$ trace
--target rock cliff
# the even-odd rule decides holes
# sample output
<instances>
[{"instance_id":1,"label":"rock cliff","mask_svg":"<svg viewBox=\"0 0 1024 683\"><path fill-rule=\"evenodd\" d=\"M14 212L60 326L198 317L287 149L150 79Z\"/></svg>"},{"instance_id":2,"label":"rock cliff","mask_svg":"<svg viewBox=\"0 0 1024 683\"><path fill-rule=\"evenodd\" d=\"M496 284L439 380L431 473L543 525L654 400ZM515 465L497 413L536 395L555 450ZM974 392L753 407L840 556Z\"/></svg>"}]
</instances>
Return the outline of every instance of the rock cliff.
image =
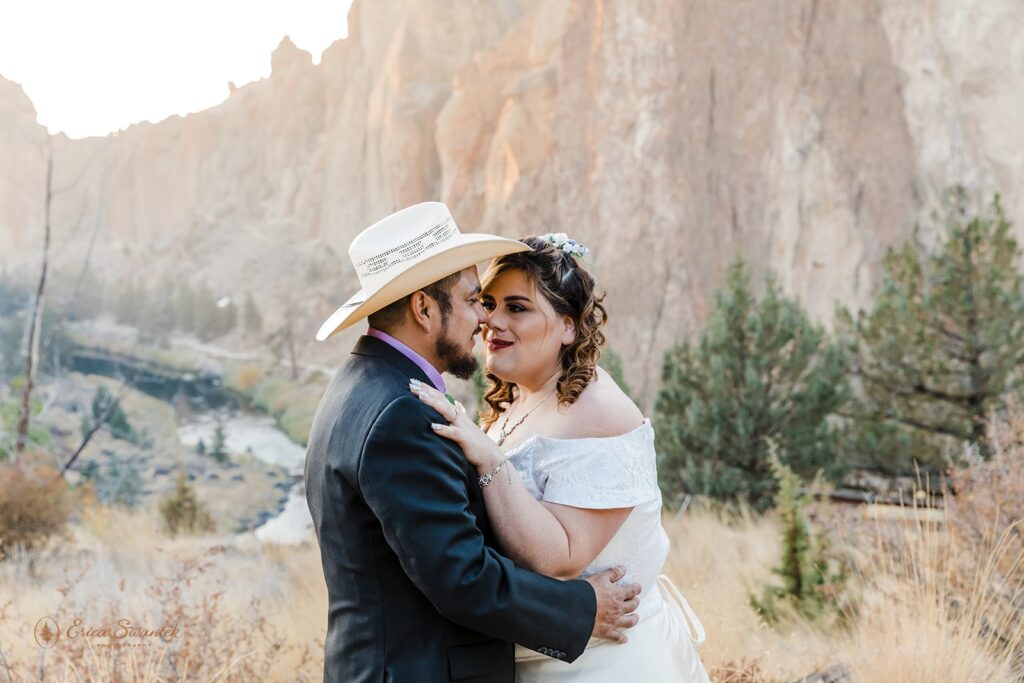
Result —
<instances>
[{"instance_id":1,"label":"rock cliff","mask_svg":"<svg viewBox=\"0 0 1024 683\"><path fill-rule=\"evenodd\" d=\"M204 278L217 291L238 297L250 290L272 321L293 310L310 340L302 353L327 365L342 358L355 331L320 346L311 341L318 323L356 287L346 256L347 242L367 224L404 205L435 198L449 203L463 231L491 231L510 236L565 230L593 249L593 271L609 292L610 343L621 352L637 392L649 401L656 390L661 353L673 340L693 332L706 316L726 263L739 251L762 273L770 268L821 322L830 323L836 301L856 306L871 296L883 248L903 238L945 185L957 181L1000 193L1020 235L1024 231L1024 6L1014 0L882 0L872 3L664 0L502 0L452 3L448 0L356 0L349 16L349 37L325 50L319 65L285 38L273 55L271 77L233 89L223 104L205 111L86 140L52 137L55 175L54 238L57 267L78 268L91 242L94 270L112 284L132 275ZM30 273L37 267L46 134L18 85L0 82L0 264Z\"/></svg>"}]
</instances>

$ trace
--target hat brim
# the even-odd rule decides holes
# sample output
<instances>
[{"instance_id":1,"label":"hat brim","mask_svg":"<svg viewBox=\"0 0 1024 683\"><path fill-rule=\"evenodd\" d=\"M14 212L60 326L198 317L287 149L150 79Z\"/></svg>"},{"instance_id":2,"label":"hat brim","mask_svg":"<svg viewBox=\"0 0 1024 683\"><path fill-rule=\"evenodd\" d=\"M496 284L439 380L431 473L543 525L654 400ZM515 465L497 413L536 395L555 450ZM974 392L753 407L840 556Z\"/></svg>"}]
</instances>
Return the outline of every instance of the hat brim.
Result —
<instances>
[{"instance_id":1,"label":"hat brim","mask_svg":"<svg viewBox=\"0 0 1024 683\"><path fill-rule=\"evenodd\" d=\"M444 250L418 261L414 261L381 286L372 290L361 289L333 313L321 326L316 335L317 341L324 341L362 319L409 294L449 275L481 262L503 255L531 250L530 246L518 241L491 235L463 233L450 240Z\"/></svg>"}]
</instances>

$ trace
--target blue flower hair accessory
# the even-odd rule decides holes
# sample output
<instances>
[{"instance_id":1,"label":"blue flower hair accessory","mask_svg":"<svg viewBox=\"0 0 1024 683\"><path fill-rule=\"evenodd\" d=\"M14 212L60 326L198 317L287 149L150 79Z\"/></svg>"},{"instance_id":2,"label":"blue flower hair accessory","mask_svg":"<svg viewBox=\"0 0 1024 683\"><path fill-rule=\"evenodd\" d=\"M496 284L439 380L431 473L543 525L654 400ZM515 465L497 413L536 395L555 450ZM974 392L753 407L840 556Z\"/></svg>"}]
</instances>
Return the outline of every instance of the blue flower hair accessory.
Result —
<instances>
[{"instance_id":1,"label":"blue flower hair accessory","mask_svg":"<svg viewBox=\"0 0 1024 683\"><path fill-rule=\"evenodd\" d=\"M585 246L568 237L566 233L547 233L539 236L540 239L550 242L557 248L577 258L583 258L590 254L591 250Z\"/></svg>"}]
</instances>

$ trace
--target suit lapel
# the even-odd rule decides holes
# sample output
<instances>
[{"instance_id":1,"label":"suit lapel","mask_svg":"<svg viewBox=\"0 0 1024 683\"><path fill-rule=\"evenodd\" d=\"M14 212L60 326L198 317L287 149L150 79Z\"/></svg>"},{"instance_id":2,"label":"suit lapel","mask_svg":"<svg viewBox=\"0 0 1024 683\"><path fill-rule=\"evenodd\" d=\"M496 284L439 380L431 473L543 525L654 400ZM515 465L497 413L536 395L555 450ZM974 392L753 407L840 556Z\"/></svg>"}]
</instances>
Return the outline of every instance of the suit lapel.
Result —
<instances>
[{"instance_id":1,"label":"suit lapel","mask_svg":"<svg viewBox=\"0 0 1024 683\"><path fill-rule=\"evenodd\" d=\"M352 351L356 355L377 357L391 364L408 377L414 377L429 384L433 384L420 367L405 355L382 340L364 334L358 339ZM478 474L473 466L466 461L464 465L468 485L468 494L471 512L477 517L477 522L484 534L488 545L494 545L495 542L483 502L482 493L476 483ZM443 439L444 437L434 435L434 438Z\"/></svg>"}]
</instances>

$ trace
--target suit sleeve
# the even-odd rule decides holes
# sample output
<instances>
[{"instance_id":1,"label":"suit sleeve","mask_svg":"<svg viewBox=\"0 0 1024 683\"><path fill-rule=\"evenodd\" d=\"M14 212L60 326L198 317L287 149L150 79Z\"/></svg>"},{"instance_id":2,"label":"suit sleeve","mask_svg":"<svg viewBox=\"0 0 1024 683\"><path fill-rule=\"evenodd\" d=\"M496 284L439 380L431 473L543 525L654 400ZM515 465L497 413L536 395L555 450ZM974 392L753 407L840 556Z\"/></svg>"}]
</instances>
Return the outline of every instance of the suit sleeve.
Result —
<instances>
[{"instance_id":1,"label":"suit sleeve","mask_svg":"<svg viewBox=\"0 0 1024 683\"><path fill-rule=\"evenodd\" d=\"M429 424L443 419L414 396L397 398L381 413L367 437L357 477L365 500L379 519L388 542L408 576L443 616L468 628L530 648L564 652L564 661L574 661L583 651L595 624L596 600L592 587L585 581L558 581L523 569L484 544L484 538L469 507L467 486L477 484L468 480L464 456L456 444L435 434Z\"/></svg>"}]
</instances>

